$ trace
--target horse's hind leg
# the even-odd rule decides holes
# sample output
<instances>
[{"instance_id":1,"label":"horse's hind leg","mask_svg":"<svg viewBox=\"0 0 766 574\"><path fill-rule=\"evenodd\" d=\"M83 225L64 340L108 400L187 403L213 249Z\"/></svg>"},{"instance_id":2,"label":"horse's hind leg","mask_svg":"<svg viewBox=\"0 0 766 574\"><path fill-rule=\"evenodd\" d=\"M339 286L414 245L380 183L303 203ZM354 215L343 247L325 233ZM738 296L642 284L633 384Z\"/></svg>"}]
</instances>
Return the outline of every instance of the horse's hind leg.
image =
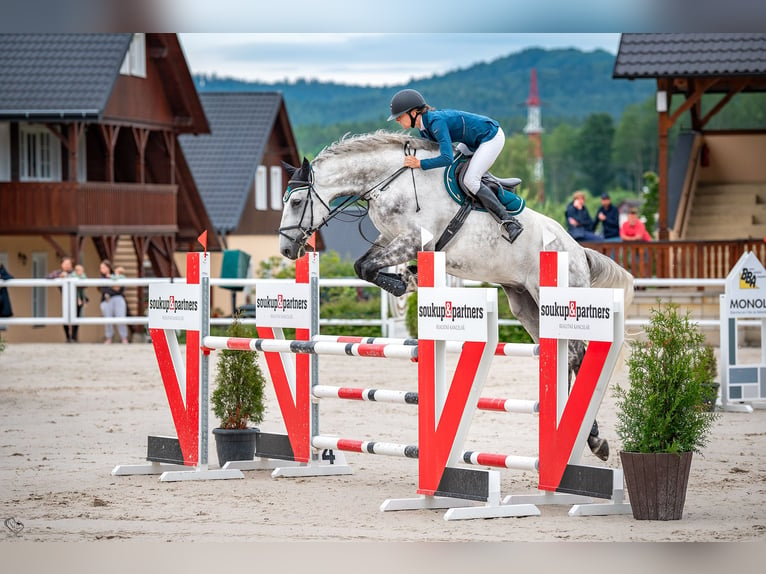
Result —
<instances>
[{"instance_id":1,"label":"horse's hind leg","mask_svg":"<svg viewBox=\"0 0 766 574\"><path fill-rule=\"evenodd\" d=\"M585 353L586 347L583 341L570 339L568 343L568 357L569 387L571 391L571 385L580 369ZM609 454L609 446L607 440L599 437L599 429L597 421L594 420L587 440L589 448L595 456L604 461L608 460Z\"/></svg>"},{"instance_id":2,"label":"horse's hind leg","mask_svg":"<svg viewBox=\"0 0 766 574\"><path fill-rule=\"evenodd\" d=\"M508 286L503 286L513 314L519 320L535 342L539 342L539 309L537 303L527 291L521 288L516 288ZM580 368L585 354L586 347L584 341L574 340L568 340L568 362L569 384L571 390L571 384ZM588 439L588 445L595 456L602 460L607 461L609 454L608 441L599 437L598 423L594 420Z\"/></svg>"}]
</instances>

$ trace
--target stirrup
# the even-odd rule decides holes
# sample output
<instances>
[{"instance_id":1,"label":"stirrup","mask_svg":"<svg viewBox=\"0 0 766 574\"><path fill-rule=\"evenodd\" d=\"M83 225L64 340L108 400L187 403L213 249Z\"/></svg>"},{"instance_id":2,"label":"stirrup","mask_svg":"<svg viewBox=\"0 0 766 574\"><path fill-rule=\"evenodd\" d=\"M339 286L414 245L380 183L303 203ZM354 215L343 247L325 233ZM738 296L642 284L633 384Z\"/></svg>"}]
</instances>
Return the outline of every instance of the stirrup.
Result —
<instances>
[{"instance_id":1,"label":"stirrup","mask_svg":"<svg viewBox=\"0 0 766 574\"><path fill-rule=\"evenodd\" d=\"M512 244L524 230L524 228L518 221L512 220L505 220L500 223L501 227L507 232L508 236L503 235L503 238L507 241ZM506 226L507 223L511 223L516 225L513 225L513 230L509 230Z\"/></svg>"}]
</instances>

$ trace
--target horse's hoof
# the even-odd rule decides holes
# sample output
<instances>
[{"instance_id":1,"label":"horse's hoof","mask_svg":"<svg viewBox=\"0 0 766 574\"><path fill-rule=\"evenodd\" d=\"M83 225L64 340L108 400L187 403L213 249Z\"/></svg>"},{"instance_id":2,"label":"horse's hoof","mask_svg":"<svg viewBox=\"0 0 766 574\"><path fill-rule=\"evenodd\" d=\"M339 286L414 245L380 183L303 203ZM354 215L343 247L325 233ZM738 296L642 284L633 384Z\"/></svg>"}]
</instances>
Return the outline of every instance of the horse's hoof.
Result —
<instances>
[{"instance_id":1,"label":"horse's hoof","mask_svg":"<svg viewBox=\"0 0 766 574\"><path fill-rule=\"evenodd\" d=\"M594 455L598 458L603 461L607 461L609 456L609 448L607 440L600 438L596 436L590 435L588 438L588 445Z\"/></svg>"},{"instance_id":2,"label":"horse's hoof","mask_svg":"<svg viewBox=\"0 0 766 574\"><path fill-rule=\"evenodd\" d=\"M374 282L378 286L392 294L396 297L402 296L406 292L407 284L399 277L401 276L388 273L379 273Z\"/></svg>"}]
</instances>

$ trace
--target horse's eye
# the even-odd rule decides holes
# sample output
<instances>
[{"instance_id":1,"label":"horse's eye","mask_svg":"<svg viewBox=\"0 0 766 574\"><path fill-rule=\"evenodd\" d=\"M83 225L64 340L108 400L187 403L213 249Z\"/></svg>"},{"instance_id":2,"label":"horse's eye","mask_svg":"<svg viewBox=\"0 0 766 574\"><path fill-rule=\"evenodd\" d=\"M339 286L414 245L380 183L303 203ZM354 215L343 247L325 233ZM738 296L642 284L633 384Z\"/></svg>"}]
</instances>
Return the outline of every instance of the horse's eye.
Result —
<instances>
[{"instance_id":1,"label":"horse's eye","mask_svg":"<svg viewBox=\"0 0 766 574\"><path fill-rule=\"evenodd\" d=\"M292 208L296 208L300 206L303 200L299 197L292 197L290 200L290 205Z\"/></svg>"}]
</instances>

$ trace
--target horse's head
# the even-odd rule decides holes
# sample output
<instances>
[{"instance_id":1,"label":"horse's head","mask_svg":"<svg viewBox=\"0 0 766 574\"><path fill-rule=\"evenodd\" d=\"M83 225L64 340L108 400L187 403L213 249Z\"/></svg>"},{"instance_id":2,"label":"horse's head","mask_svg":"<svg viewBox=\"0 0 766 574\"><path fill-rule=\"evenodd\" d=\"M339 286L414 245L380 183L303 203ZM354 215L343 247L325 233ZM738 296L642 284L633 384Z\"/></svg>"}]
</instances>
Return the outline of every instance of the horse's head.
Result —
<instances>
[{"instance_id":1,"label":"horse's head","mask_svg":"<svg viewBox=\"0 0 766 574\"><path fill-rule=\"evenodd\" d=\"M314 220L313 206L315 193L313 185L313 174L311 166L308 160L304 157L302 165L298 168L282 162L289 175L288 185L283 197L283 210L279 232L279 250L282 255L292 260L296 259L304 254L306 243L320 222Z\"/></svg>"}]
</instances>

